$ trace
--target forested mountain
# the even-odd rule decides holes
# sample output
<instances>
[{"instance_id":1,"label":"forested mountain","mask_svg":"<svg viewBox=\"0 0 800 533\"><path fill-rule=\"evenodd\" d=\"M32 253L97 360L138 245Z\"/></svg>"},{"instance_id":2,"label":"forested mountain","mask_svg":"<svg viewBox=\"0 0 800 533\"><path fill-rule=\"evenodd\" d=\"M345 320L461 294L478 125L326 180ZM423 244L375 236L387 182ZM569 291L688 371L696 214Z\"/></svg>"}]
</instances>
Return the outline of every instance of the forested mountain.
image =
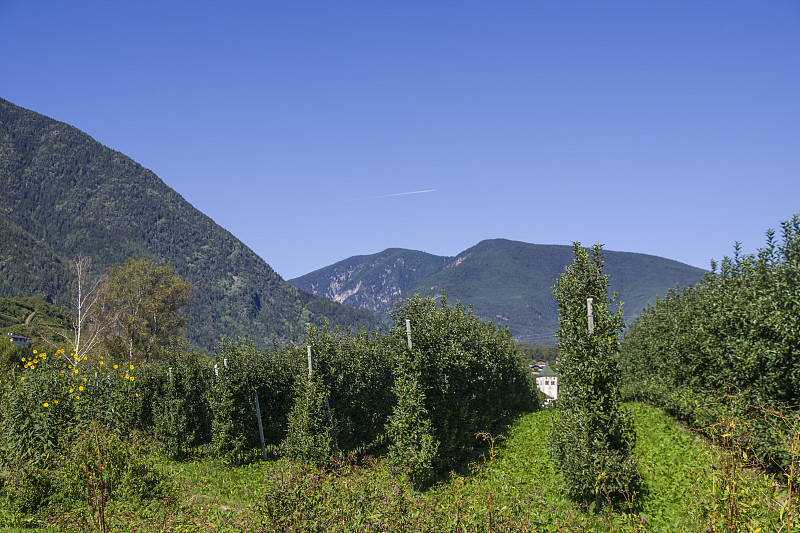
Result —
<instances>
[{"instance_id":1,"label":"forested mountain","mask_svg":"<svg viewBox=\"0 0 800 533\"><path fill-rule=\"evenodd\" d=\"M186 310L189 341L206 350L211 350L222 336L232 338L244 336L260 345L289 340L292 330L302 334L306 323L322 324L326 318L334 325L373 328L379 323L366 311L356 311L299 289L285 282L267 263L235 237L201 213L155 175L121 153L105 147L80 130L0 99L0 238L0 296L38 295L50 300L63 300L68 279L66 263L79 253L91 257L96 270L102 270L136 255L173 265L176 273L193 284L193 304Z\"/></svg>"},{"instance_id":2,"label":"forested mountain","mask_svg":"<svg viewBox=\"0 0 800 533\"><path fill-rule=\"evenodd\" d=\"M454 257L443 257L410 250L391 249L373 255L353 257L289 281L297 286L357 308L370 310L383 320L393 308L395 299L409 297L416 293L435 297L445 291L449 301L473 305L476 314L499 325L507 325L519 341L552 345L557 327L558 311L552 292L555 280L573 260L572 246L562 245L539 245L501 239L483 241ZM677 284L684 286L696 283L703 276L704 270L668 259L637 253L606 251L604 271L610 276L610 289L619 293L628 321L639 314L645 305Z\"/></svg>"}]
</instances>

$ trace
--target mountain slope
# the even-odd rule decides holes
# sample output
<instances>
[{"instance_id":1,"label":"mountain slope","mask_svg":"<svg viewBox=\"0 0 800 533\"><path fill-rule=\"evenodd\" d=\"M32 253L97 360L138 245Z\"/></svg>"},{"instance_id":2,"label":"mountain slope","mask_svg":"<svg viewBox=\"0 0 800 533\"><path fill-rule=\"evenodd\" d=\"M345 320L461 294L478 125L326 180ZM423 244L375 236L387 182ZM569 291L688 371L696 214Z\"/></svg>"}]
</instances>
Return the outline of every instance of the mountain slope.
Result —
<instances>
[{"instance_id":1,"label":"mountain slope","mask_svg":"<svg viewBox=\"0 0 800 533\"><path fill-rule=\"evenodd\" d=\"M69 273L67 263L53 251L51 247L40 241L0 213L0 295L10 296L16 294L16 288L24 287L26 293L33 294L50 301L57 301L63 292L63 288L68 282Z\"/></svg>"},{"instance_id":2,"label":"mountain slope","mask_svg":"<svg viewBox=\"0 0 800 533\"><path fill-rule=\"evenodd\" d=\"M393 248L376 254L355 256L344 260L291 281L296 286L354 308L368 310L387 323L395 300L402 297L407 289L440 271L450 259L422 252Z\"/></svg>"},{"instance_id":3,"label":"mountain slope","mask_svg":"<svg viewBox=\"0 0 800 533\"><path fill-rule=\"evenodd\" d=\"M405 297L415 294L437 297L444 291L449 301L472 305L476 314L499 325L507 325L518 340L531 343L552 344L557 327L558 311L552 292L555 280L573 260L572 247L561 245L539 245L501 239L483 241L453 258L434 256L427 257L428 273L440 264L440 269L425 277L398 279L392 275L375 277L375 272L366 280L362 278L364 269L346 267L363 262L358 258L351 258L290 281L300 287L328 296L338 288L339 300L348 305L368 309L383 318L393 305L393 301L385 302L387 294ZM698 282L704 270L659 257L626 252L606 251L604 270L610 276L611 290L619 293L619 299L625 303L624 312L629 320L638 315L646 304L658 295L663 295L677 284L686 285ZM390 257L396 265L422 253L393 249L367 257L381 265Z\"/></svg>"},{"instance_id":4,"label":"mountain slope","mask_svg":"<svg viewBox=\"0 0 800 533\"><path fill-rule=\"evenodd\" d=\"M223 335L232 338L244 336L262 346L274 340L289 341L292 331L303 332L306 323L320 324L327 318L334 325L373 328L378 322L366 312L353 310L298 289L282 280L265 262L240 241L192 206L151 172L124 155L100 144L79 130L0 99L0 180L4 193L0 198L0 211L10 223L51 248L63 260L81 254L91 256L96 269L103 269L135 255L171 264L180 276L192 282L194 302L187 311L189 340L209 351ZM2 286L1 297L43 292L40 288L20 279L13 287ZM0 248L0 260L12 256L5 238ZM57 283L54 297L63 297L64 283Z\"/></svg>"}]
</instances>

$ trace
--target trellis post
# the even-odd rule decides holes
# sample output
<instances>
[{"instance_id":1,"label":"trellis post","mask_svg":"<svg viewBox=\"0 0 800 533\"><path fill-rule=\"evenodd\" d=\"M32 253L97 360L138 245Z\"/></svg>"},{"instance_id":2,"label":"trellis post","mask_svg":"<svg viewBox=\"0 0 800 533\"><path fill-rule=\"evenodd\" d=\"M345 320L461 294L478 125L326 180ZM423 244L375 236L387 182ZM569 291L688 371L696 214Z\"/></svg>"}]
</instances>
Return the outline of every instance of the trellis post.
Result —
<instances>
[{"instance_id":1,"label":"trellis post","mask_svg":"<svg viewBox=\"0 0 800 533\"><path fill-rule=\"evenodd\" d=\"M262 457L265 461L267 458L267 453L265 444L265 440L260 409L259 399L258 397L257 390L254 390L254 399L256 410L259 434L262 450Z\"/></svg>"}]
</instances>

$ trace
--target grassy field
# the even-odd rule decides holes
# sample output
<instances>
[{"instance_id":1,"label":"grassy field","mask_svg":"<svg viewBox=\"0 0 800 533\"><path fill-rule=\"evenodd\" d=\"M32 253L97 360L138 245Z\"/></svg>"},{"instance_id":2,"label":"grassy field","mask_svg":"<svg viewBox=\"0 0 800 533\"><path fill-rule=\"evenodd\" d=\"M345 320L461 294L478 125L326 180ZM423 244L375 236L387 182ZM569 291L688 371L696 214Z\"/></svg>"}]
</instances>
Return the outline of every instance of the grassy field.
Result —
<instances>
[{"instance_id":1,"label":"grassy field","mask_svg":"<svg viewBox=\"0 0 800 533\"><path fill-rule=\"evenodd\" d=\"M519 417L503 436L479 435L482 446L474 459L424 493L413 491L402 472L389 470L379 458L344 462L339 469L321 470L304 469L280 458L234 469L206 460L159 464L171 480L170 496L143 504L121 499L104 503L101 509L76 500L73 511L63 516L32 516L0 510L0 524L7 524L5 531L32 531L22 526L35 526L41 531L84 531L91 528L113 531L326 531L585 531L608 532L786 531L800 526L788 494L771 479L736 463L742 459L683 430L659 410L640 404L630 404L637 430L636 454L648 489L625 510L609 512L608 506L599 515L567 499L560 479L548 457L546 442L553 412L545 411Z\"/></svg>"}]
</instances>

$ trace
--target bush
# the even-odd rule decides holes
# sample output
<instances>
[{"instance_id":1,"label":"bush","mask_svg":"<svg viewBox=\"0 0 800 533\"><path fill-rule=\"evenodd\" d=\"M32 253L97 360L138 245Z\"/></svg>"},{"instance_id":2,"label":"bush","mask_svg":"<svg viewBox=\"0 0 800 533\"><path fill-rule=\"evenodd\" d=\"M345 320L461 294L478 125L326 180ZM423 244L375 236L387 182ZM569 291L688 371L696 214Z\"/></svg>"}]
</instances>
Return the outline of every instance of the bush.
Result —
<instances>
[{"instance_id":1,"label":"bush","mask_svg":"<svg viewBox=\"0 0 800 533\"><path fill-rule=\"evenodd\" d=\"M624 326L621 303L614 314L609 308L614 299L608 297L608 276L603 276L601 246L594 245L591 256L575 242L573 262L556 282L554 294L559 306L559 328L557 335L560 392L550 440L551 455L562 474L573 498L580 501L594 501L598 513L604 500L618 502L622 500L632 501L634 493L640 490L640 481L633 455L635 436L631 419L625 409L620 406L615 357L618 344L618 336ZM593 326L590 332L587 304L588 297L593 299Z\"/></svg>"},{"instance_id":2,"label":"bush","mask_svg":"<svg viewBox=\"0 0 800 533\"><path fill-rule=\"evenodd\" d=\"M471 310L458 304L448 308L444 293L439 305L431 298L414 297L403 307L398 306L393 314L395 326L390 330L400 348L409 353L398 359L395 392L398 397L391 419L394 438L392 456L396 460L410 460L414 454L423 453L414 460L425 464L429 453L435 453L433 468L439 472L445 471L455 462L467 456L474 446L476 433L489 430L506 416L515 412L539 409L539 399L531 373L522 361L509 331L481 321ZM406 319L411 323L412 349L406 348Z\"/></svg>"},{"instance_id":3,"label":"bush","mask_svg":"<svg viewBox=\"0 0 800 533\"><path fill-rule=\"evenodd\" d=\"M296 386L295 403L288 417L288 424L287 435L280 447L281 453L293 460L303 463L320 466L329 462L334 455L335 449L335 438L336 432L329 414L329 409L326 405L327 391L313 376L303 380L298 380Z\"/></svg>"}]
</instances>

